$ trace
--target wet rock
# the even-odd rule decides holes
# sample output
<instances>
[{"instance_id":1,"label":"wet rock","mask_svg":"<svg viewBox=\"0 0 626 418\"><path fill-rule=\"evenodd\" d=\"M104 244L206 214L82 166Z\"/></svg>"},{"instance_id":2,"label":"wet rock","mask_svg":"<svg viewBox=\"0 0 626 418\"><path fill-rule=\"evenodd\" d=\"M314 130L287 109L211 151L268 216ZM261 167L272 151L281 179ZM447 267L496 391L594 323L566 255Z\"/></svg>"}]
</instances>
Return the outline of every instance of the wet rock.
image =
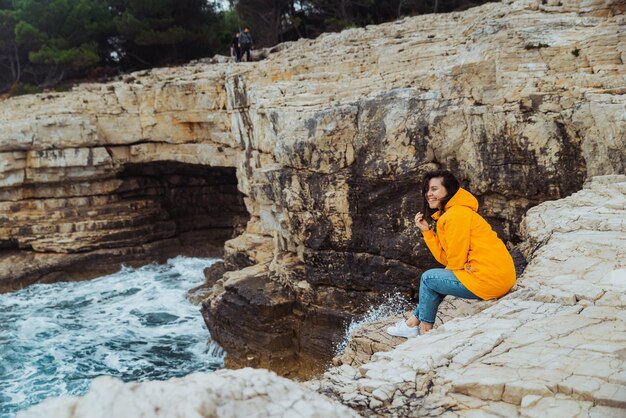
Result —
<instances>
[{"instance_id":1,"label":"wet rock","mask_svg":"<svg viewBox=\"0 0 626 418\"><path fill-rule=\"evenodd\" d=\"M189 290L187 296L189 301L194 304L199 304L208 297L212 292L213 287L219 279L221 279L224 274L227 270L223 261L218 261L211 265L211 266L204 269L205 283Z\"/></svg>"},{"instance_id":2,"label":"wet rock","mask_svg":"<svg viewBox=\"0 0 626 418\"><path fill-rule=\"evenodd\" d=\"M341 354L333 359L333 365L348 365L354 367L358 367L370 361L375 352L388 351L407 340L402 337L394 337L385 332L388 327L394 324L400 319L407 319L413 312L406 312L405 314L366 324L356 329L350 337L349 343ZM452 297L448 297L441 303L434 326L438 326L454 318L461 318L474 315L494 305L497 301L476 301Z\"/></svg>"}]
</instances>

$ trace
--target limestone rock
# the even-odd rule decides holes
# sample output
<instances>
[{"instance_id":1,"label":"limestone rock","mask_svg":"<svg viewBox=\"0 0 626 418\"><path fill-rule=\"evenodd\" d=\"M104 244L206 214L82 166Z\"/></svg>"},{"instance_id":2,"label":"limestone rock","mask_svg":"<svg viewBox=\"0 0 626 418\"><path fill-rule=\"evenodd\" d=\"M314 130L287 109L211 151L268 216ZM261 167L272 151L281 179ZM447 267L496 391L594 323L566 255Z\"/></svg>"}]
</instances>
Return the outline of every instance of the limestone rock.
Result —
<instances>
[{"instance_id":1,"label":"limestone rock","mask_svg":"<svg viewBox=\"0 0 626 418\"><path fill-rule=\"evenodd\" d=\"M391 317L384 320L365 324L354 331L346 347L341 354L333 359L333 365L348 365L352 367L358 367L370 361L373 354L377 352L388 351L406 340L405 338L388 335L386 329L400 319L407 319L413 312L407 312L403 315ZM439 326L452 319L474 315L495 304L496 300L484 301L469 300L453 297L447 297L441 304L438 311L435 326Z\"/></svg>"},{"instance_id":2,"label":"limestone rock","mask_svg":"<svg viewBox=\"0 0 626 418\"><path fill-rule=\"evenodd\" d=\"M66 397L49 399L40 404L18 414L18 418L107 418L112 416L134 418L152 418L243 417L358 417L356 413L348 408L304 388L296 383L277 376L273 373L263 370L242 369L237 371L220 370L213 373L195 373L182 378L174 378L167 381L136 382L126 383L111 377L99 377L94 380L88 393L81 397Z\"/></svg>"}]
</instances>

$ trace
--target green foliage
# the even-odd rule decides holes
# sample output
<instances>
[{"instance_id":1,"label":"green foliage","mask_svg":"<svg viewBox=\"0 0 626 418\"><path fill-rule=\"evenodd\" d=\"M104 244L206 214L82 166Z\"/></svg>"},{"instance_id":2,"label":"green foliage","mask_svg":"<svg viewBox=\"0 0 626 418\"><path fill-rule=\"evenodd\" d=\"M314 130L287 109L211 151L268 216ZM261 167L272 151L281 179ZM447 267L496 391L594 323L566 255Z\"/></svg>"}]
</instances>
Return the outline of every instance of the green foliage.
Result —
<instances>
[{"instance_id":1,"label":"green foliage","mask_svg":"<svg viewBox=\"0 0 626 418\"><path fill-rule=\"evenodd\" d=\"M9 91L13 94L22 94L57 85L70 85L65 80L84 77L104 77L124 71L174 64L212 55L217 52L227 53L236 31L246 26L251 27L255 47L272 46L278 42L306 37L313 38L324 32L379 23L414 14L430 13L436 8L442 12L465 8L487 2L480 0L231 0L232 10L217 12L213 0L0 0L0 93ZM528 49L547 47L539 43Z\"/></svg>"},{"instance_id":2,"label":"green foliage","mask_svg":"<svg viewBox=\"0 0 626 418\"><path fill-rule=\"evenodd\" d=\"M106 5L94 0L14 0L10 3L4 2L0 13L3 34L13 33L9 38L0 45L0 64L11 70L11 77L2 77L1 81L5 90L11 85L16 86L23 79L24 83L45 87L54 85L66 77L75 77L83 75L83 71L99 63L105 51L103 47L109 34L111 17ZM23 92L12 87L13 92Z\"/></svg>"},{"instance_id":3,"label":"green foliage","mask_svg":"<svg viewBox=\"0 0 626 418\"><path fill-rule=\"evenodd\" d=\"M289 12L295 2L289 0L240 0L235 3L235 9L241 18L241 25L243 28L245 22L251 26L254 41L255 45L261 46L266 46L273 45L283 40L280 35L285 29L283 26L284 18L293 14Z\"/></svg>"},{"instance_id":4,"label":"green foliage","mask_svg":"<svg viewBox=\"0 0 626 418\"><path fill-rule=\"evenodd\" d=\"M65 49L60 49L53 45L44 45L37 51L33 51L29 52L29 59L32 63L39 64L55 65L70 68L74 70L79 70L91 67L95 65L100 61L97 45L95 42L81 44L77 47Z\"/></svg>"},{"instance_id":5,"label":"green foliage","mask_svg":"<svg viewBox=\"0 0 626 418\"><path fill-rule=\"evenodd\" d=\"M45 42L47 38L46 34L41 31L28 22L23 21L19 21L15 26L14 33L15 31L15 39L19 44L26 45L28 44L33 45L41 45Z\"/></svg>"},{"instance_id":6,"label":"green foliage","mask_svg":"<svg viewBox=\"0 0 626 418\"><path fill-rule=\"evenodd\" d=\"M9 40L13 40L15 36L14 34L16 21L15 12L10 8L3 8L0 4L0 35L2 35L0 38L0 43L3 43Z\"/></svg>"},{"instance_id":7,"label":"green foliage","mask_svg":"<svg viewBox=\"0 0 626 418\"><path fill-rule=\"evenodd\" d=\"M218 39L221 44L225 46L229 46L235 34L244 24L240 22L240 20L235 10L228 10L220 14L220 18L217 34Z\"/></svg>"},{"instance_id":8,"label":"green foliage","mask_svg":"<svg viewBox=\"0 0 626 418\"><path fill-rule=\"evenodd\" d=\"M173 16L173 7L176 2L155 2L154 7L150 7L150 3L142 1L130 1L128 5L125 9L114 21L118 33L123 36L139 45L175 44L184 40L190 33L177 24Z\"/></svg>"},{"instance_id":9,"label":"green foliage","mask_svg":"<svg viewBox=\"0 0 626 418\"><path fill-rule=\"evenodd\" d=\"M136 68L180 62L191 59L206 56L209 50L216 47L215 43L218 16L212 6L204 0L109 0L114 14L113 22L117 34L118 54L124 68Z\"/></svg>"},{"instance_id":10,"label":"green foliage","mask_svg":"<svg viewBox=\"0 0 626 418\"><path fill-rule=\"evenodd\" d=\"M209 55L213 51L222 50L229 41L221 38L226 26L230 31L234 25L222 24L222 16L227 16L230 21L236 20L236 15L218 15L214 9L213 3L205 0L0 0L0 92L8 90L15 86L11 91L16 93L26 91L20 86L24 83L44 87L51 87L65 79L89 76L94 68L115 68L128 70L180 62ZM110 74L110 70L98 72Z\"/></svg>"},{"instance_id":11,"label":"green foliage","mask_svg":"<svg viewBox=\"0 0 626 418\"><path fill-rule=\"evenodd\" d=\"M34 85L26 83L14 83L10 88L8 93L12 96L16 96L28 94L33 94L40 93L41 89Z\"/></svg>"}]
</instances>

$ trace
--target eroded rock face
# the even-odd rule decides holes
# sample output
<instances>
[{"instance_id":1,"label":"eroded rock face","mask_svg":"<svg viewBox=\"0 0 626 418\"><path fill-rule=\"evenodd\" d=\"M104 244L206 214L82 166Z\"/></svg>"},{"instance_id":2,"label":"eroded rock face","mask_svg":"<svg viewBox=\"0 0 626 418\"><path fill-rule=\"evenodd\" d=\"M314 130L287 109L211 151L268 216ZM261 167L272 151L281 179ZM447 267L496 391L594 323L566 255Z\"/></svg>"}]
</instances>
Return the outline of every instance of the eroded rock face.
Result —
<instances>
[{"instance_id":1,"label":"eroded rock face","mask_svg":"<svg viewBox=\"0 0 626 418\"><path fill-rule=\"evenodd\" d=\"M222 370L211 373L196 373L183 378L139 383L134 382L124 383L117 379L106 376L94 380L88 393L82 397L67 397L49 399L38 405L17 414L21 418L79 418L138 417L150 418L251 417L271 416L276 417L359 417L356 413L347 407L332 401L293 382L265 370L244 369L235 371Z\"/></svg>"},{"instance_id":2,"label":"eroded rock face","mask_svg":"<svg viewBox=\"0 0 626 418\"><path fill-rule=\"evenodd\" d=\"M249 292L249 284L228 276L205 304L205 317L213 335L229 349L243 350L243 356L230 356L230 365L286 365L288 356L282 355L289 328L294 330L291 349L302 359L317 358L328 360L350 316L381 302L385 295L398 291L414 297L421 271L436 266L411 222L419 206L417 190L424 171L443 165L454 170L481 201L481 211L506 241L515 242L520 238L519 221L528 208L540 202L565 196L579 190L588 175L623 172L626 160L622 57L624 53L623 6L617 3L568 3L564 6L542 6L538 1L484 6L461 14L422 17L323 37L315 41L300 41L255 67L246 82L248 111L235 114L234 127L258 154L249 185L262 228L273 231L275 246L273 260L261 276L258 267L249 271L261 280L277 283L285 289L275 303L277 311L288 297L292 312L274 317L270 338L242 340L240 334L252 335L256 322L265 323L256 313L268 312L267 301L257 304ZM281 341L281 349L267 354L264 346L272 337ZM599 108L603 123L590 122ZM239 311L238 324L226 315ZM580 60L583 49L590 55Z\"/></svg>"},{"instance_id":3,"label":"eroded rock face","mask_svg":"<svg viewBox=\"0 0 626 418\"><path fill-rule=\"evenodd\" d=\"M56 180L49 184L26 184L18 189L6 190L7 194L19 192L32 198L0 202L6 221L0 228L6 250L0 252L0 263L7 266L0 274L0 287L4 289L19 287L34 281L51 281L85 277L116 271L121 263L133 264L149 262L178 254L220 255L224 242L232 237L235 230L243 228L249 217L243 202L243 195L237 191L235 168L209 167L171 162L151 162L113 166L96 177L76 183L63 179Z\"/></svg>"},{"instance_id":4,"label":"eroded rock face","mask_svg":"<svg viewBox=\"0 0 626 418\"><path fill-rule=\"evenodd\" d=\"M410 221L419 207L418 184L425 171L442 166L452 169L481 202L481 211L507 242L520 241L519 220L530 206L576 192L590 175L622 173L626 164L626 123L624 119L624 3L616 0L549 2L525 0L486 5L461 13L418 17L284 45L267 59L259 63L199 65L137 73L110 84L81 86L69 93L53 93L7 100L0 109L0 228L0 280L6 288L57 278L105 261L147 261L155 247L162 254L181 245L181 237L193 235L195 222L217 214L210 208L199 214L186 213L178 224L171 212L163 213L168 200L145 202L154 183L120 179L127 167L182 163L214 170L233 169L249 220L243 235L225 244L225 264L229 270L215 285L203 305L203 313L212 335L227 349L231 365L267 365L287 374L301 374L301 364L322 364L330 360L333 345L342 338L345 322L395 291L415 297L420 273L435 264ZM226 207L225 202L189 192L198 199L183 206ZM118 213L91 220L90 205ZM142 202L136 209L121 196L131 189ZM231 232L244 214L231 206ZM182 233L183 223L193 229Z\"/></svg>"},{"instance_id":5,"label":"eroded rock face","mask_svg":"<svg viewBox=\"0 0 626 418\"><path fill-rule=\"evenodd\" d=\"M619 417L626 412L626 358L624 354L626 334L626 175L592 178L583 190L565 199L544 203L531 209L523 223L530 262L519 283L519 288L488 308L472 316L453 319L425 335L406 340L391 351L375 353L369 361L357 369L345 365L328 371L323 378L309 384L323 393L333 396L367 416L440 416L444 411L449 417L497 415L510 417L575 416ZM373 323L369 330L380 328Z\"/></svg>"}]
</instances>

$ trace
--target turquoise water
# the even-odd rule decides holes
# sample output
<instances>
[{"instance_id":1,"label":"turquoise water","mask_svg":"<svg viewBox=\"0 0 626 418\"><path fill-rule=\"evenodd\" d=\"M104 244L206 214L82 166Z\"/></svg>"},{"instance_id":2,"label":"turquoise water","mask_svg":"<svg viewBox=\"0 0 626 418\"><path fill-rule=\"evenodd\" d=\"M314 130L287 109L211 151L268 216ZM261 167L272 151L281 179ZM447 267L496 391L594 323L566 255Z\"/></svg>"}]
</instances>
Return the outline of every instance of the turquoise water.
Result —
<instances>
[{"instance_id":1,"label":"turquoise water","mask_svg":"<svg viewBox=\"0 0 626 418\"><path fill-rule=\"evenodd\" d=\"M16 292L0 295L0 417L12 417L19 411L50 397L68 394L80 395L86 392L92 379L101 375L116 376L125 381L160 380L183 376L195 371L211 371L223 366L224 352L215 344L209 343L209 334L197 306L190 304L186 299L187 290L204 282L203 269L218 260L177 257L162 265L150 265L138 269L124 268L117 273L89 281L34 285Z\"/></svg>"}]
</instances>

